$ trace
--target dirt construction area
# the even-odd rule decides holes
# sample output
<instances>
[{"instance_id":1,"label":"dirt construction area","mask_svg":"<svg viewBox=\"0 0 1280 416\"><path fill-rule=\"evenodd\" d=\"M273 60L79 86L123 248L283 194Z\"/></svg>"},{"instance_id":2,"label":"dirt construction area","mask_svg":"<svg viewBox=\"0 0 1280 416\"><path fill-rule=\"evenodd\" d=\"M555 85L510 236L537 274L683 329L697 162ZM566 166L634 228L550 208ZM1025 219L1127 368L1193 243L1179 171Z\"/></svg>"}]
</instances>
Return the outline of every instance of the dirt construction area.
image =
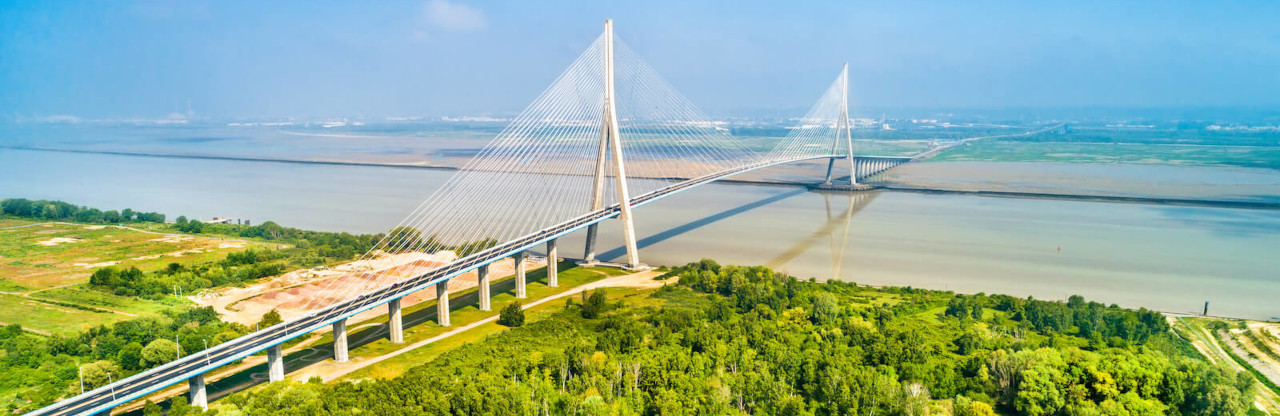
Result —
<instances>
[{"instance_id":1,"label":"dirt construction area","mask_svg":"<svg viewBox=\"0 0 1280 416\"><path fill-rule=\"evenodd\" d=\"M447 263L457 258L453 252L445 251L433 254L419 253L381 254L372 259L364 259L332 267L322 267L298 270L262 280L250 286L219 289L203 292L188 298L202 306L213 306L225 321L236 322L252 326L271 310L276 309L286 321L376 288L416 275ZM449 280L448 287L450 294L477 286L478 275L474 270ZM509 258L490 264L490 278L494 280L515 274L514 261ZM406 296L402 299L402 307L406 308L424 301L435 300L435 287L428 287ZM525 262L526 271L545 267L545 259L530 256ZM375 308L354 317L355 322L385 314L383 309Z\"/></svg>"}]
</instances>

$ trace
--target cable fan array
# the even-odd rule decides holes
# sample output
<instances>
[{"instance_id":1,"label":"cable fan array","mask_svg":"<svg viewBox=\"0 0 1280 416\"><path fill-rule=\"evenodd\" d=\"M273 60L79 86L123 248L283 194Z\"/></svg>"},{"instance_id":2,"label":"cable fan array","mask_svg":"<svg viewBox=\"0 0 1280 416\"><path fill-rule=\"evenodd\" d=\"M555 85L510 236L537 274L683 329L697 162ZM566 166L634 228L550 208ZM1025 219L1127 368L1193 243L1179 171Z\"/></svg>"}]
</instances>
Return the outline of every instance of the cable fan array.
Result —
<instances>
[{"instance_id":1,"label":"cable fan array","mask_svg":"<svg viewBox=\"0 0 1280 416\"><path fill-rule=\"evenodd\" d=\"M312 310L337 300L351 298L442 266L443 261L403 261L387 254L455 252L458 257L573 219L590 211L595 168L601 138L605 91L604 34L596 40L508 126L359 260L366 265L357 279L330 279L318 293L326 294L307 300L303 310ZM624 44L614 39L616 108L629 190L632 198L687 179L757 162L760 156L733 139L726 128L711 121ZM604 207L617 203L615 181L605 180ZM328 312L339 315L361 306ZM613 177L612 164L607 162L606 176Z\"/></svg>"},{"instance_id":2,"label":"cable fan array","mask_svg":"<svg viewBox=\"0 0 1280 416\"><path fill-rule=\"evenodd\" d=\"M845 109L845 91L847 83L847 71L842 71L809 110L777 145L764 158L771 161L785 161L831 155L845 155L849 153L844 134L844 125L847 121Z\"/></svg>"}]
</instances>

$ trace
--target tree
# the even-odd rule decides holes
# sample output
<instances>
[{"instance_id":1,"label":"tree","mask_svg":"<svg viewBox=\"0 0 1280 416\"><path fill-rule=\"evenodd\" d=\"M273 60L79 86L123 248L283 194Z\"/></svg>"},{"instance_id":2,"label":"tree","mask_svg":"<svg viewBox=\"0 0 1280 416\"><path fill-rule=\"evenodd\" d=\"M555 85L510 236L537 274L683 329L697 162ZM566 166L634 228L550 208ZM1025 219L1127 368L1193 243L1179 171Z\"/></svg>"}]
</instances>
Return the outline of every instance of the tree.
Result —
<instances>
[{"instance_id":1,"label":"tree","mask_svg":"<svg viewBox=\"0 0 1280 416\"><path fill-rule=\"evenodd\" d=\"M258 326L260 328L266 328L283 322L282 318L278 310L273 308L273 309L263 315L262 319L259 321Z\"/></svg>"},{"instance_id":2,"label":"tree","mask_svg":"<svg viewBox=\"0 0 1280 416\"><path fill-rule=\"evenodd\" d=\"M954 416L997 416L992 407L988 404L984 402L971 400L964 396L959 396L954 399L953 412Z\"/></svg>"},{"instance_id":3,"label":"tree","mask_svg":"<svg viewBox=\"0 0 1280 416\"><path fill-rule=\"evenodd\" d=\"M154 340L141 350L141 363L142 367L147 368L160 364L168 362L177 358L177 345L174 341L164 338Z\"/></svg>"},{"instance_id":4,"label":"tree","mask_svg":"<svg viewBox=\"0 0 1280 416\"><path fill-rule=\"evenodd\" d=\"M908 416L926 416L928 412L929 403L931 399L928 389L920 383L910 383L903 386L903 396L904 414Z\"/></svg>"},{"instance_id":5,"label":"tree","mask_svg":"<svg viewBox=\"0 0 1280 416\"><path fill-rule=\"evenodd\" d=\"M1248 402L1242 399L1240 392L1231 386L1219 384L1215 384L1207 387L1208 391L1195 406L1199 408L1199 414L1216 416L1237 415L1242 414L1248 407Z\"/></svg>"},{"instance_id":6,"label":"tree","mask_svg":"<svg viewBox=\"0 0 1280 416\"><path fill-rule=\"evenodd\" d=\"M203 229L204 223L198 220L189 220L184 216L180 216L176 224L178 230L182 232L193 233L200 233Z\"/></svg>"},{"instance_id":7,"label":"tree","mask_svg":"<svg viewBox=\"0 0 1280 416\"><path fill-rule=\"evenodd\" d=\"M824 324L829 324L835 321L838 317L840 313L840 308L837 299L833 294L824 292L820 294L814 299L813 316L815 323Z\"/></svg>"},{"instance_id":8,"label":"tree","mask_svg":"<svg viewBox=\"0 0 1280 416\"><path fill-rule=\"evenodd\" d=\"M517 301L509 304L501 309L497 323L497 324L509 327L517 327L522 326L525 321L525 317L521 303Z\"/></svg>"},{"instance_id":9,"label":"tree","mask_svg":"<svg viewBox=\"0 0 1280 416\"><path fill-rule=\"evenodd\" d=\"M171 405L167 416L186 416L192 414L193 406L190 406L186 396L184 395L179 395L171 399Z\"/></svg>"},{"instance_id":10,"label":"tree","mask_svg":"<svg viewBox=\"0 0 1280 416\"><path fill-rule=\"evenodd\" d=\"M0 210L5 214L23 217L29 217L35 215L35 204L30 200L18 198L11 199L6 199L2 202L0 202Z\"/></svg>"},{"instance_id":11,"label":"tree","mask_svg":"<svg viewBox=\"0 0 1280 416\"><path fill-rule=\"evenodd\" d=\"M1065 398L1063 394L1064 387L1060 381L1065 376L1055 368L1047 365L1035 365L1023 371L1023 380L1014 400L1015 408L1026 415L1035 416L1046 416L1056 414L1065 404Z\"/></svg>"},{"instance_id":12,"label":"tree","mask_svg":"<svg viewBox=\"0 0 1280 416\"><path fill-rule=\"evenodd\" d=\"M1024 370L1029 366L1027 353L1010 353L1002 349L993 352L988 361L989 374L995 382L1002 399L1003 403L1009 403L1020 388Z\"/></svg>"},{"instance_id":13,"label":"tree","mask_svg":"<svg viewBox=\"0 0 1280 416\"><path fill-rule=\"evenodd\" d=\"M163 408L156 403L146 400L143 409L143 416L163 416Z\"/></svg>"},{"instance_id":14,"label":"tree","mask_svg":"<svg viewBox=\"0 0 1280 416\"><path fill-rule=\"evenodd\" d=\"M93 286L104 286L111 287L116 285L116 270L111 267L106 267L94 271L90 278L90 284Z\"/></svg>"},{"instance_id":15,"label":"tree","mask_svg":"<svg viewBox=\"0 0 1280 416\"><path fill-rule=\"evenodd\" d=\"M395 252L421 249L421 232L413 227L401 226L392 229L389 233L387 239L391 245L387 250Z\"/></svg>"},{"instance_id":16,"label":"tree","mask_svg":"<svg viewBox=\"0 0 1280 416\"><path fill-rule=\"evenodd\" d=\"M603 291L604 290L597 289L587 298L585 300L581 312L581 317L589 319L594 319L604 312L607 305L607 298Z\"/></svg>"},{"instance_id":17,"label":"tree","mask_svg":"<svg viewBox=\"0 0 1280 416\"><path fill-rule=\"evenodd\" d=\"M82 365L79 370L80 374L84 381L84 387L86 391L92 389L108 384L111 380L117 380L121 378L121 372L119 368L115 363L108 361L98 361Z\"/></svg>"},{"instance_id":18,"label":"tree","mask_svg":"<svg viewBox=\"0 0 1280 416\"><path fill-rule=\"evenodd\" d=\"M137 370L142 368L142 354L143 346L137 342L131 342L120 349L117 355L117 361L124 369L131 370Z\"/></svg>"}]
</instances>

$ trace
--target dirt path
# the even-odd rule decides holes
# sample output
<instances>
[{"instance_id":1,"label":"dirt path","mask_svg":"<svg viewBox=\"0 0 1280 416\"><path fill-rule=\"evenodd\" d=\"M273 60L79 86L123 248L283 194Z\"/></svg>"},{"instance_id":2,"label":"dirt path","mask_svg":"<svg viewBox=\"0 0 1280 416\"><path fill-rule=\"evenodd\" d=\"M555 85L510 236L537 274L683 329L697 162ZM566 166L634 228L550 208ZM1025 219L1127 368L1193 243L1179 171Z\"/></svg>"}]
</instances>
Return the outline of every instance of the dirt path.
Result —
<instances>
[{"instance_id":1,"label":"dirt path","mask_svg":"<svg viewBox=\"0 0 1280 416\"><path fill-rule=\"evenodd\" d=\"M0 294L29 298L37 302L62 306L71 305L93 311L112 313L130 317L138 317L140 315L129 312L121 311L94 305L88 305L72 301L59 299L43 298L31 295L44 291L80 285L84 283L72 283L53 287L45 288L27 292L10 292L0 291ZM49 333L39 332L43 334L47 335ZM38 332L33 330L31 332Z\"/></svg>"},{"instance_id":2,"label":"dirt path","mask_svg":"<svg viewBox=\"0 0 1280 416\"><path fill-rule=\"evenodd\" d=\"M657 288L675 280L659 281L653 279L663 273L654 270L650 270L631 274L612 277L582 285L570 290L536 300L523 305L523 309L529 309L547 302L582 293L582 292L606 287L627 287L639 289L648 289ZM335 368L328 372L319 375L326 383L369 366L464 332L489 323L494 322L499 318L495 313L493 316L462 326L434 337L413 343L392 352L374 358L358 361L353 361Z\"/></svg>"},{"instance_id":3,"label":"dirt path","mask_svg":"<svg viewBox=\"0 0 1280 416\"><path fill-rule=\"evenodd\" d=\"M645 271L627 275L611 277L582 285L560 293L536 300L525 305L525 309L558 299L603 287L633 287L639 289L656 288L675 280L657 281L652 279L662 273L655 271ZM373 364L438 341L497 320L496 312L493 316L458 328L437 336L410 344L390 353L364 361L341 364L321 373L320 377L327 382ZM206 374L206 385L211 385L219 381L242 375L265 362L265 356L250 356L234 367L225 367L213 374ZM327 335L330 331L321 330L312 333L305 341L284 350L287 368L294 367L291 371L302 370L294 364L296 359L306 360L307 358L290 357L294 354L309 351L315 353L325 352L317 348L316 342ZM144 399L159 401L187 392L187 385L180 383L150 395ZM117 413L133 411L141 408L145 403L142 399L116 408ZM380 323L369 322L349 327L349 332L356 332L363 328L382 326ZM262 382L258 374L248 374L249 378ZM217 397L213 396L211 391L210 401L229 393L220 391ZM316 376L315 372L307 372L304 377ZM303 372L294 372L289 378L297 377ZM324 359L330 358L330 354L324 353Z\"/></svg>"},{"instance_id":4,"label":"dirt path","mask_svg":"<svg viewBox=\"0 0 1280 416\"><path fill-rule=\"evenodd\" d=\"M5 230L22 228L35 226L39 225L44 224L43 222L39 222L37 223L27 224L23 225L13 226L8 227L0 228L0 230Z\"/></svg>"},{"instance_id":5,"label":"dirt path","mask_svg":"<svg viewBox=\"0 0 1280 416\"><path fill-rule=\"evenodd\" d=\"M151 394L144 398L114 408L112 413L121 413L130 412L141 409L145 404L145 400L155 399L158 401L186 393L189 389L185 383L179 383ZM256 366L266 363L266 357L253 355L243 359L240 364L233 367L222 367L215 373L206 373L206 383L212 383L248 370ZM312 347L314 343L323 337L324 333L314 333L305 340L291 347L282 350L282 355L288 355Z\"/></svg>"},{"instance_id":6,"label":"dirt path","mask_svg":"<svg viewBox=\"0 0 1280 416\"><path fill-rule=\"evenodd\" d=\"M44 331L37 330L25 327L22 328L23 332L24 331L33 333L45 336L51 336L52 334L48 332ZM7 325L9 325L9 323L1 322L0 321L0 326Z\"/></svg>"}]
</instances>

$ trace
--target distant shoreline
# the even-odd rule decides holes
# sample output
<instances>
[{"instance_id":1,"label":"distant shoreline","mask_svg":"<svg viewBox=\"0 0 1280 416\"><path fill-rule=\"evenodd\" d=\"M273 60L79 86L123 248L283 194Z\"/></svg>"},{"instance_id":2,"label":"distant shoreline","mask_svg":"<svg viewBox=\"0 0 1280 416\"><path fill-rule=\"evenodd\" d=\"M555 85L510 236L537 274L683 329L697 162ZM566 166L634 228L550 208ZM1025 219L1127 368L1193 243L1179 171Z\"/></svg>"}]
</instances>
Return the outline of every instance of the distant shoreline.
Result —
<instances>
[{"instance_id":1,"label":"distant shoreline","mask_svg":"<svg viewBox=\"0 0 1280 416\"><path fill-rule=\"evenodd\" d=\"M93 154L161 158L216 160L299 164L311 164L347 166L402 168L456 171L456 167L432 165L418 165L366 162L336 161L246 157L232 156L200 155L191 155L114 151L46 148L22 146L0 146L0 148L18 150L66 153Z\"/></svg>"},{"instance_id":2,"label":"distant shoreline","mask_svg":"<svg viewBox=\"0 0 1280 416\"><path fill-rule=\"evenodd\" d=\"M1280 202L1217 200L1180 198L1101 195L1006 191L945 189L888 185L876 187L882 190L934 194L947 194L1012 198L1068 200L1119 203L1130 203L1156 205L1168 205L1202 207L1272 210L1280 210Z\"/></svg>"},{"instance_id":3,"label":"distant shoreline","mask_svg":"<svg viewBox=\"0 0 1280 416\"><path fill-rule=\"evenodd\" d=\"M944 194L1012 198L1070 200L1096 202L1148 204L1201 207L1270 210L1280 210L1280 202L1243 201L1158 197L1126 196L1008 191L984 190L967 190L889 185L877 185L877 190L934 194ZM417 169L447 171L459 171L458 167L433 165L419 165L365 162L312 160L203 155L191 155L114 151L47 148L22 146L0 146L5 149L51 152L179 159L189 159L298 164ZM813 188L813 184L795 182L722 179L716 182L735 185L777 186ZM651 178L662 180L680 180L683 178Z\"/></svg>"}]
</instances>

